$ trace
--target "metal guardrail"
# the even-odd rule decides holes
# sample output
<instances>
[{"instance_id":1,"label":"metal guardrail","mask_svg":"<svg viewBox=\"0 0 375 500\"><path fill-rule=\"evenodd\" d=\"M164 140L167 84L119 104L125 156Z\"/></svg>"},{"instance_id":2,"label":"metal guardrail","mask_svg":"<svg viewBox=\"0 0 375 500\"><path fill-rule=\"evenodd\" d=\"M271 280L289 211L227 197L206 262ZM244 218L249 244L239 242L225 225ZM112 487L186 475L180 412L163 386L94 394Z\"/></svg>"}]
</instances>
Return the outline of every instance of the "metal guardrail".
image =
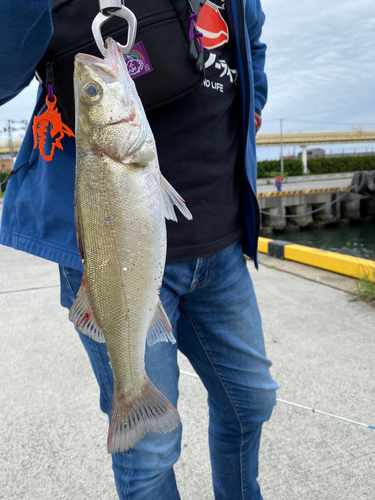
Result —
<instances>
[{"instance_id":1,"label":"metal guardrail","mask_svg":"<svg viewBox=\"0 0 375 500\"><path fill-rule=\"evenodd\" d=\"M348 131L330 132L286 132L281 135L280 133L258 133L256 139L256 145L259 147L279 146L281 142L281 137L284 146L323 144L337 144L354 143L375 142L375 130L352 130ZM10 154L11 149L8 141L0 141L0 154ZM19 151L22 141L20 140L13 140L13 150L15 154Z\"/></svg>"},{"instance_id":2,"label":"metal guardrail","mask_svg":"<svg viewBox=\"0 0 375 500\"><path fill-rule=\"evenodd\" d=\"M286 132L281 134L279 133L258 133L256 139L256 145L260 147L280 146L282 137L282 144L285 146L323 144L337 144L354 143L375 142L375 130L349 130L351 131L328 132Z\"/></svg>"},{"instance_id":3,"label":"metal guardrail","mask_svg":"<svg viewBox=\"0 0 375 500\"><path fill-rule=\"evenodd\" d=\"M0 141L0 154L3 155L10 155L11 153L11 149L9 141ZM14 140L12 141L13 145L13 154L17 154L18 153L22 143L22 140Z\"/></svg>"}]
</instances>

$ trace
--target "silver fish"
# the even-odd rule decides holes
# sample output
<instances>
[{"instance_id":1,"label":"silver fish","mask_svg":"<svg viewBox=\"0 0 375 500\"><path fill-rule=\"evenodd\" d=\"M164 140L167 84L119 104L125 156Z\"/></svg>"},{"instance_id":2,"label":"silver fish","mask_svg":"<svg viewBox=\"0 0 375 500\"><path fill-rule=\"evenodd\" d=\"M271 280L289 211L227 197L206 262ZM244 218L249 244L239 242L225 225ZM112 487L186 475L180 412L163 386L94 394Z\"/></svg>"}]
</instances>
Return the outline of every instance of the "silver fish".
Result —
<instances>
[{"instance_id":1,"label":"silver fish","mask_svg":"<svg viewBox=\"0 0 375 500\"><path fill-rule=\"evenodd\" d=\"M180 420L177 410L156 388L149 380L145 371L144 360L146 340L151 345L160 341L175 342L170 323L159 299L165 263L166 249L166 235L165 218L176 220L174 204L188 220L192 218L183 200L167 181L161 176L154 138L135 86L128 73L122 54L113 40L107 39L108 56L103 59L84 54L76 55L74 76L76 119L76 161L75 216L78 245L84 268L82 285L68 317L81 332L100 342L106 343L114 376L114 397L107 445L109 454L128 450L149 433L167 433L175 428Z\"/></svg>"}]
</instances>

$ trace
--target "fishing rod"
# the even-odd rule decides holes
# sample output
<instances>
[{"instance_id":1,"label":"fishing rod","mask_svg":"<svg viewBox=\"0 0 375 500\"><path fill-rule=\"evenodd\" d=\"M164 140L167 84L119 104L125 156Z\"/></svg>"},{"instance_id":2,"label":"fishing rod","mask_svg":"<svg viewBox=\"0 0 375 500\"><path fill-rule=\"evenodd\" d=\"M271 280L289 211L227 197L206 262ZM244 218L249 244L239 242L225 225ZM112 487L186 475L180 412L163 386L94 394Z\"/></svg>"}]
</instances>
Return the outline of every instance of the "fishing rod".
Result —
<instances>
[{"instance_id":1,"label":"fishing rod","mask_svg":"<svg viewBox=\"0 0 375 500\"><path fill-rule=\"evenodd\" d=\"M333 418L341 420L357 425L369 428L370 429L375 430L375 426L373 426L342 417L334 414L329 413L313 408L287 401L282 399L276 398L277 401L281 403L286 404L313 412ZM181 370L180 369L180 373L187 375L192 377L199 378L197 374Z\"/></svg>"}]
</instances>

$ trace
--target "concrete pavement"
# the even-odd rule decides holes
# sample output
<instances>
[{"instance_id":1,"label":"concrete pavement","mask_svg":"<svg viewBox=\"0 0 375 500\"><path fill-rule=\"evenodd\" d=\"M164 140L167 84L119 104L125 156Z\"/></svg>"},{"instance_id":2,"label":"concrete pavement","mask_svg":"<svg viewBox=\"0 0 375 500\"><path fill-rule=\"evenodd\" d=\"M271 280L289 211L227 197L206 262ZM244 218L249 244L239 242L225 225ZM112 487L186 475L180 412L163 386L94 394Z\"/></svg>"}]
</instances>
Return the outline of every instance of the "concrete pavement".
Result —
<instances>
[{"instance_id":1,"label":"concrete pavement","mask_svg":"<svg viewBox=\"0 0 375 500\"><path fill-rule=\"evenodd\" d=\"M58 272L55 264L0 246L0 326L1 335L0 370L1 389L0 394L0 500L116 500L116 496L109 457L106 452L107 422L98 405L98 389L85 352L59 301ZM364 302L352 302L350 294L275 268L268 260L257 273L249 264L263 318L267 352L273 363L272 372L280 387L278 398L375 426L375 368L375 311ZM270 422L265 425L261 449L260 479L264 500L375 500L375 430L279 403ZM183 448L176 472L182 500L213 500L207 442L207 415L206 394L199 379L181 373L179 408L184 426ZM181 370L193 373L189 363L181 355Z\"/></svg>"},{"instance_id":2,"label":"concrete pavement","mask_svg":"<svg viewBox=\"0 0 375 500\"><path fill-rule=\"evenodd\" d=\"M350 186L354 173L353 171L349 173L332 174L301 176L289 177L283 183L282 187L283 191L314 189L343 188ZM271 178L267 184L267 179L258 179L257 184L257 192L260 194L271 192L276 192L276 188L274 185L274 178Z\"/></svg>"}]
</instances>

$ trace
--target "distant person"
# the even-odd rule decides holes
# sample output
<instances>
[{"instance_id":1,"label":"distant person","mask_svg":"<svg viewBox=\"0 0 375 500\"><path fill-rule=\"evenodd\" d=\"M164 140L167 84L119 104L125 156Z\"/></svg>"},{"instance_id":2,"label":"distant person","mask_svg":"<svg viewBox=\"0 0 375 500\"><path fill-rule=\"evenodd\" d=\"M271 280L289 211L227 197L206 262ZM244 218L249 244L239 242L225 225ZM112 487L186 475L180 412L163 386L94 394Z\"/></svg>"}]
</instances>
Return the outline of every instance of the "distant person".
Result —
<instances>
[{"instance_id":1,"label":"distant person","mask_svg":"<svg viewBox=\"0 0 375 500\"><path fill-rule=\"evenodd\" d=\"M282 188L282 183L283 179L282 177L278 175L275 180L275 185L277 189L277 192L281 192Z\"/></svg>"}]
</instances>

